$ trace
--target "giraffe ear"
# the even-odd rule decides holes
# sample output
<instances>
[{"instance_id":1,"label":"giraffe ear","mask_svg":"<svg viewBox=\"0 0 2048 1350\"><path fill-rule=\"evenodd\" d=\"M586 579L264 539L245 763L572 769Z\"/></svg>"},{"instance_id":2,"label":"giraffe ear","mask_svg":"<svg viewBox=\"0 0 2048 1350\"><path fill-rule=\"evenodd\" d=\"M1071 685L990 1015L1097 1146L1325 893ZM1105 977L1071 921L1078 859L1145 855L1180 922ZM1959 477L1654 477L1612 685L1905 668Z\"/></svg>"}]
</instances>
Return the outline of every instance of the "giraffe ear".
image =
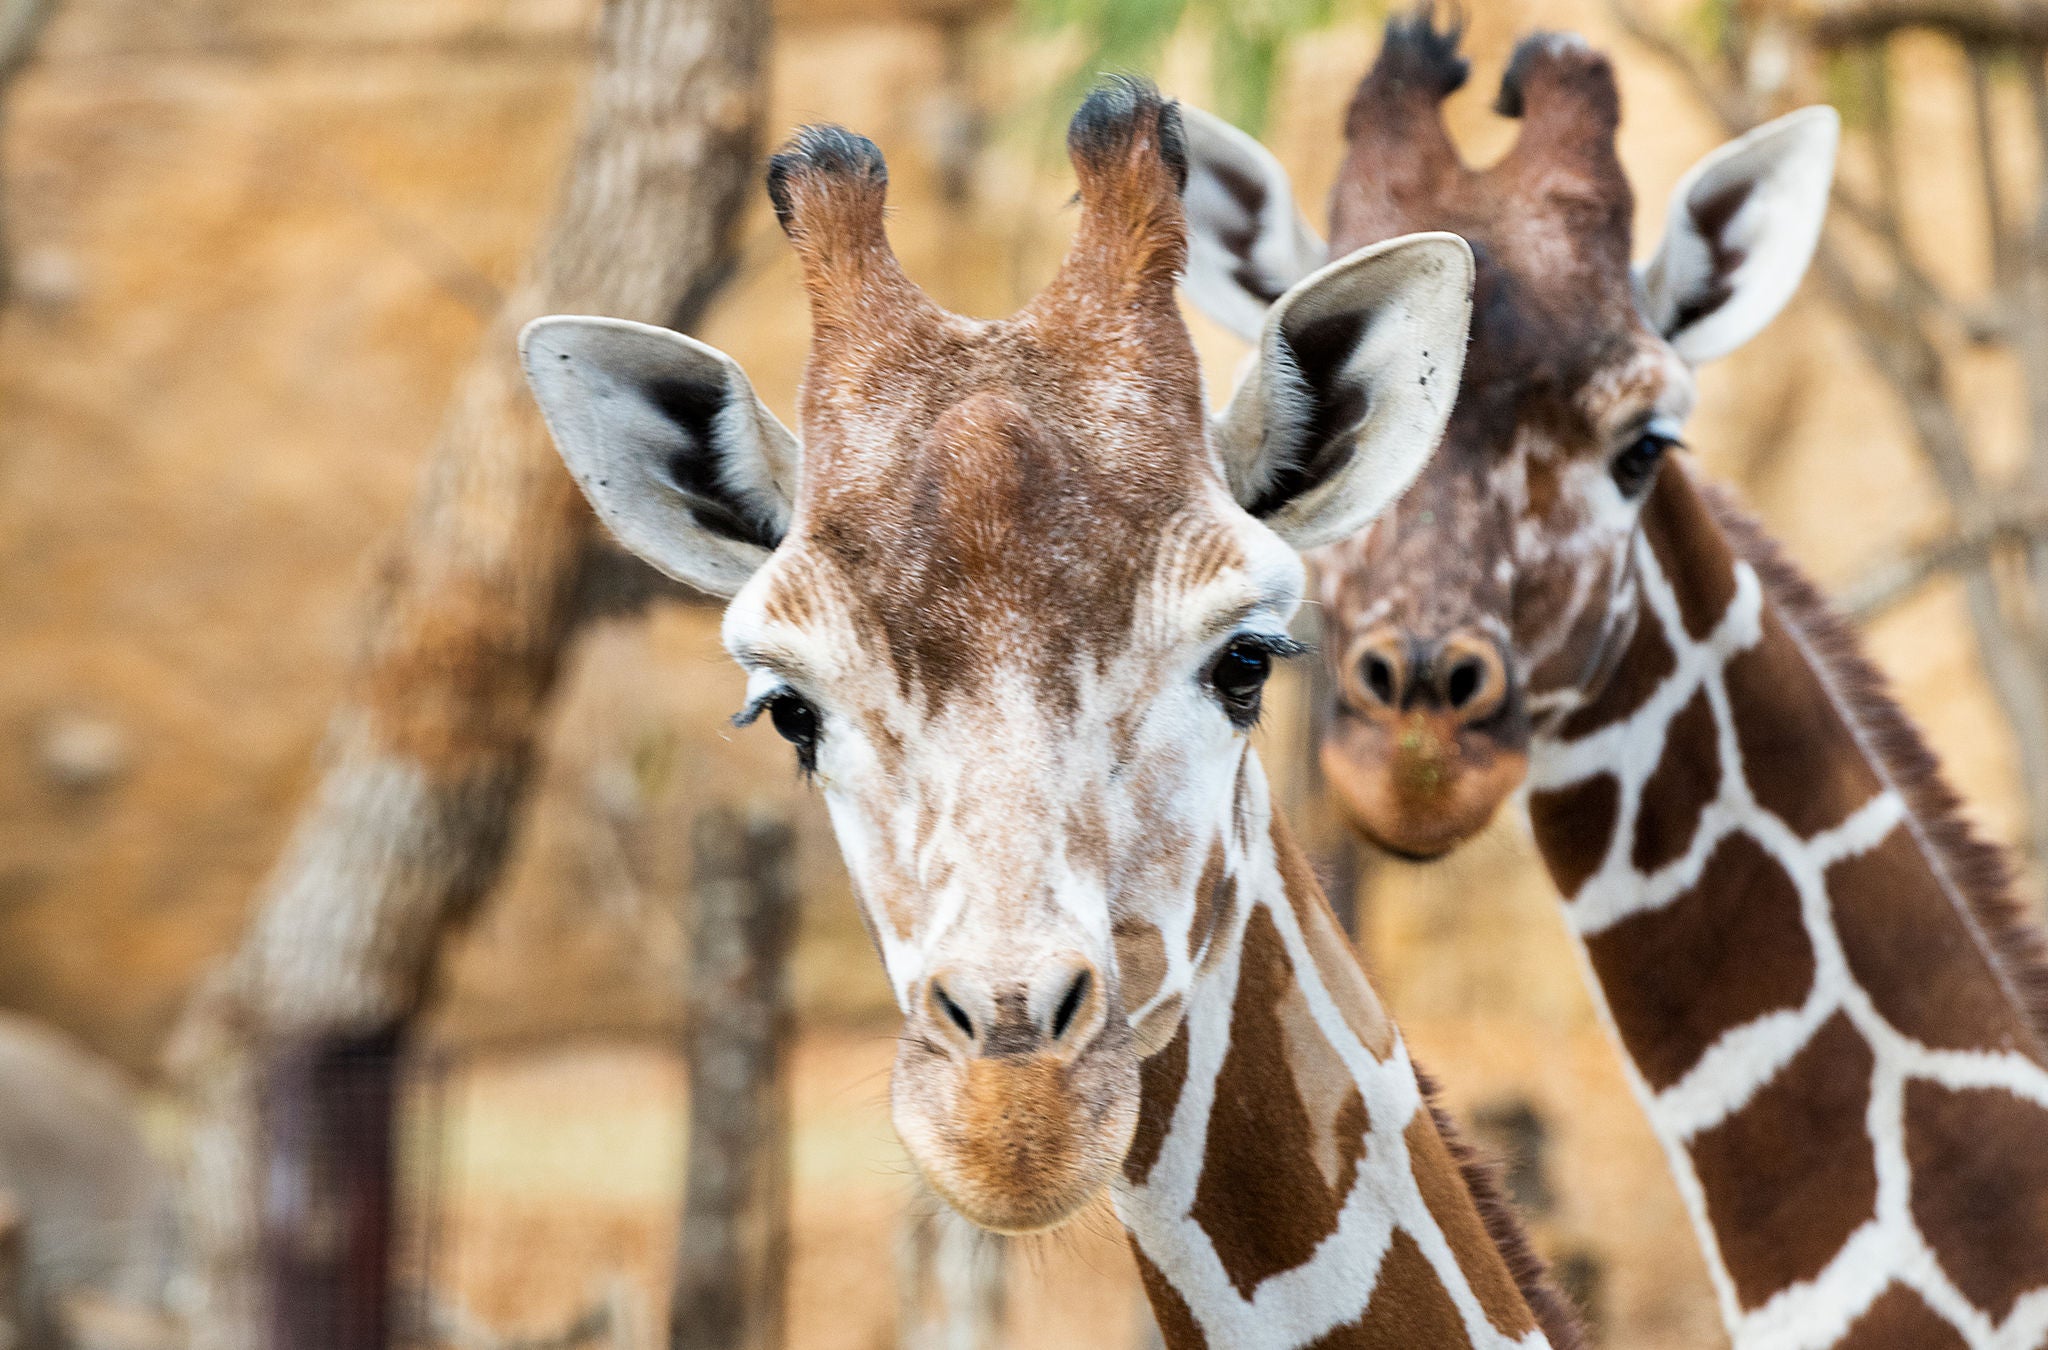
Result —
<instances>
[{"instance_id":1,"label":"giraffe ear","mask_svg":"<svg viewBox=\"0 0 2048 1350\"><path fill-rule=\"evenodd\" d=\"M1697 365L1733 351L1767 325L1793 295L1813 255L1824 219L1839 138L1839 117L1831 107L1815 106L1793 112L1756 128L1707 155L1679 182L1669 204L1666 233L1651 261L1639 270L1640 303L1649 321L1689 364Z\"/></svg>"},{"instance_id":2,"label":"giraffe ear","mask_svg":"<svg viewBox=\"0 0 2048 1350\"><path fill-rule=\"evenodd\" d=\"M798 441L763 405L739 366L722 352L664 328L610 318L551 316L530 322L520 336L520 353L527 378L564 461L601 519L630 551L670 576L719 596L735 593L779 544L791 518L799 457Z\"/></svg>"},{"instance_id":3,"label":"giraffe ear","mask_svg":"<svg viewBox=\"0 0 2048 1350\"><path fill-rule=\"evenodd\" d=\"M1289 175L1270 151L1252 137L1218 117L1182 103L1181 110L1189 173L1182 196L1189 240L1188 258L1182 286L1189 299L1207 316L1249 342L1257 339L1267 309L1290 287L1325 264L1328 248L1297 208Z\"/></svg>"},{"instance_id":4,"label":"giraffe ear","mask_svg":"<svg viewBox=\"0 0 2048 1350\"><path fill-rule=\"evenodd\" d=\"M1475 261L1467 244L1455 234L1430 233L1400 237L1357 252L1313 274L1283 295L1267 315L1251 368L1214 429L1227 483L1240 503L1298 549L1314 548L1357 532L1391 504L1418 474L1441 437L1457 393L1469 327Z\"/></svg>"}]
</instances>

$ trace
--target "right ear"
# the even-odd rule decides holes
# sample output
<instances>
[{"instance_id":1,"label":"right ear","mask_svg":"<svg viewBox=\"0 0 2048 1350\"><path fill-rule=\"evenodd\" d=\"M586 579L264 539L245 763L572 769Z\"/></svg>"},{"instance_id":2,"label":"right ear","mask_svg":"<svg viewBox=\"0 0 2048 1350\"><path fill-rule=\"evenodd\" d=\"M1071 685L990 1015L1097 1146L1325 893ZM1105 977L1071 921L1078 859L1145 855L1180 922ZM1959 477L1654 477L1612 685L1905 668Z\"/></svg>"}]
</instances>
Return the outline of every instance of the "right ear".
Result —
<instances>
[{"instance_id":1,"label":"right ear","mask_svg":"<svg viewBox=\"0 0 2048 1350\"><path fill-rule=\"evenodd\" d=\"M717 350L664 328L611 318L553 316L534 320L521 332L519 343L525 373L563 460L597 513L624 546L663 573L713 594L728 597L739 589L781 541L791 519L800 453L797 439L765 408L736 362Z\"/></svg>"},{"instance_id":2,"label":"right ear","mask_svg":"<svg viewBox=\"0 0 2048 1350\"><path fill-rule=\"evenodd\" d=\"M1248 342L1257 340L1268 307L1290 288L1325 264L1329 250L1297 208L1289 176L1275 157L1254 138L1219 118L1183 103L1179 105L1189 165L1183 201L1190 248L1182 287L1201 311Z\"/></svg>"}]
</instances>

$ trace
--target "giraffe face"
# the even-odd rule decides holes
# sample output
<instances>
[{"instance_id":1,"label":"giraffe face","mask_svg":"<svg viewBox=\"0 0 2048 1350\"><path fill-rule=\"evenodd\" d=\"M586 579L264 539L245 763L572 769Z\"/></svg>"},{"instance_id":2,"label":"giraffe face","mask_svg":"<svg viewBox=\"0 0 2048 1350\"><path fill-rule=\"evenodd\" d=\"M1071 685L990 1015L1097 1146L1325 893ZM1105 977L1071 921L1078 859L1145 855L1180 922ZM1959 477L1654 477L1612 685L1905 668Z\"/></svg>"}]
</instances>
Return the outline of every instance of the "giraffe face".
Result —
<instances>
[{"instance_id":1,"label":"giraffe face","mask_svg":"<svg viewBox=\"0 0 2048 1350\"><path fill-rule=\"evenodd\" d=\"M1411 481L1447 417L1469 304L1470 252L1444 235L1394 243L1308 279L1273 308L1257 372L1213 426L1172 288L1185 251L1179 192L1185 164L1176 109L1142 86L1116 83L1088 100L1069 135L1083 206L1074 249L1049 288L1009 320L973 321L942 311L903 277L880 231L885 170L873 145L836 129L807 130L770 164L770 194L804 265L815 331L801 401L801 446L760 404L731 360L675 334L614 320L543 319L522 340L527 371L569 467L620 540L668 573L732 596L723 637L750 680L742 721L771 722L825 797L851 880L905 1020L890 1092L898 1133L936 1190L974 1221L1005 1232L1051 1227L1089 1202L1117 1171L1137 1125L1139 1064L1179 1029L1183 998L1231 904L1226 861L1239 849L1250 725L1305 583L1298 549L1353 531Z\"/></svg>"},{"instance_id":2,"label":"giraffe face","mask_svg":"<svg viewBox=\"0 0 2048 1350\"><path fill-rule=\"evenodd\" d=\"M1122 1159L1136 1124L1138 1060L1169 1041L1218 914L1214 861L1232 844L1233 811L1264 670L1292 647L1285 630L1304 588L1300 556L1239 506L1184 447L1202 444L1202 424L1168 408L1124 406L1129 421L1050 395L1056 378L1006 369L891 447L888 468L858 492L807 504L789 538L728 608L725 642L750 675L750 711L776 720L824 795L860 903L905 1020L891 1089L894 1123L935 1189L973 1219L1006 1232L1046 1228L1088 1202ZM1122 428L1156 446L1124 445L1111 471L1101 457ZM984 329L967 346L1007 337Z\"/></svg>"},{"instance_id":3,"label":"giraffe face","mask_svg":"<svg viewBox=\"0 0 2048 1350\"><path fill-rule=\"evenodd\" d=\"M1436 32L1427 10L1395 22L1348 112L1349 157L1331 198L1335 255L1417 228L1454 230L1471 241L1479 269L1464 379L1442 447L1404 498L1367 528L1312 558L1339 702L1321 751L1328 782L1361 831L1404 856L1436 857L1482 828L1524 777L1530 743L1599 691L1629 638L1635 606L1632 545L1643 504L1694 400L1693 365L1746 341L1790 297L1817 240L1837 132L1833 112L1812 108L1761 128L1704 160L1673 193L1667 237L1645 269L1630 268L1633 194L1614 151L1620 103L1609 62L1573 36L1536 35L1517 46L1495 107L1525 124L1512 152L1484 172L1466 168L1445 133L1437 105L1466 79L1456 31ZM1287 276L1307 248L1279 165L1230 129L1199 121L1192 133L1195 258L1189 290L1221 319Z\"/></svg>"}]
</instances>

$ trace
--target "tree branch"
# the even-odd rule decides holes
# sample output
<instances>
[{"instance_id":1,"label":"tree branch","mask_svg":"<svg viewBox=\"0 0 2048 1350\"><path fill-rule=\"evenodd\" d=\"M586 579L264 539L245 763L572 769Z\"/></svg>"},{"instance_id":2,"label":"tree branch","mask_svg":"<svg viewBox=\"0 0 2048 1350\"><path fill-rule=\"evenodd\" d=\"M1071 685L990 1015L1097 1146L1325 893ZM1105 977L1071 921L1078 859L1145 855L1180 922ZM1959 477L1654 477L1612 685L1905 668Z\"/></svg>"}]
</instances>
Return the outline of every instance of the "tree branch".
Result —
<instances>
[{"instance_id":1,"label":"tree branch","mask_svg":"<svg viewBox=\"0 0 2048 1350\"><path fill-rule=\"evenodd\" d=\"M2048 45L2048 8L2019 0L1868 0L1858 5L1822 10L1805 23L1807 38L1824 51L1880 43L1904 30L1923 29L1943 33L1965 44L1983 46Z\"/></svg>"},{"instance_id":2,"label":"tree branch","mask_svg":"<svg viewBox=\"0 0 2048 1350\"><path fill-rule=\"evenodd\" d=\"M2048 540L2048 502L2028 501L2002 509L1985 522L1874 566L1860 578L1841 589L1836 598L1838 606L1852 620L1865 624L1882 615L1945 572L1984 565L1998 549Z\"/></svg>"}]
</instances>

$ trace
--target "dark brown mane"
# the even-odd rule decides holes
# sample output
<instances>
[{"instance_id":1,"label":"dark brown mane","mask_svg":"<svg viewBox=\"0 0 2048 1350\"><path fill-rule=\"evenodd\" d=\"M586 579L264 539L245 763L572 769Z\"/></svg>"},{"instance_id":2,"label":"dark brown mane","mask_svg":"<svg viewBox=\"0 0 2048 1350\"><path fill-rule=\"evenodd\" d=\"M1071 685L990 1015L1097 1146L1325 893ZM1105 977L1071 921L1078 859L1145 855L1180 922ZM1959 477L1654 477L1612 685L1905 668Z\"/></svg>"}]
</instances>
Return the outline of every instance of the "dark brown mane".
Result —
<instances>
[{"instance_id":1,"label":"dark brown mane","mask_svg":"<svg viewBox=\"0 0 2048 1350\"><path fill-rule=\"evenodd\" d=\"M1412 1065L1435 1126L1457 1166L1479 1212L1489 1238L1499 1250L1520 1291L1553 1350L1586 1350L1587 1342L1581 1314L1555 1285L1546 1262L1532 1248L1517 1216L1502 1192L1498 1165L1464 1140L1450 1115L1439 1106L1436 1082L1418 1063Z\"/></svg>"},{"instance_id":2,"label":"dark brown mane","mask_svg":"<svg viewBox=\"0 0 2048 1350\"><path fill-rule=\"evenodd\" d=\"M2004 849L1982 840L1962 813L1960 800L1942 776L1939 762L1892 693L1888 681L1864 654L1860 638L1833 609L1828 600L1723 487L1702 484L1702 496L1736 553L1755 568L1766 595L1779 607L1783 619L1818 657L1824 682L1842 696L1844 716L1876 750L1882 771L1899 790L1934 855L1931 861L1965 898L1968 914L1983 931L1998 974L2011 986L2038 1044L2048 1049L2048 946L2023 902L2012 891L2012 872Z\"/></svg>"}]
</instances>

